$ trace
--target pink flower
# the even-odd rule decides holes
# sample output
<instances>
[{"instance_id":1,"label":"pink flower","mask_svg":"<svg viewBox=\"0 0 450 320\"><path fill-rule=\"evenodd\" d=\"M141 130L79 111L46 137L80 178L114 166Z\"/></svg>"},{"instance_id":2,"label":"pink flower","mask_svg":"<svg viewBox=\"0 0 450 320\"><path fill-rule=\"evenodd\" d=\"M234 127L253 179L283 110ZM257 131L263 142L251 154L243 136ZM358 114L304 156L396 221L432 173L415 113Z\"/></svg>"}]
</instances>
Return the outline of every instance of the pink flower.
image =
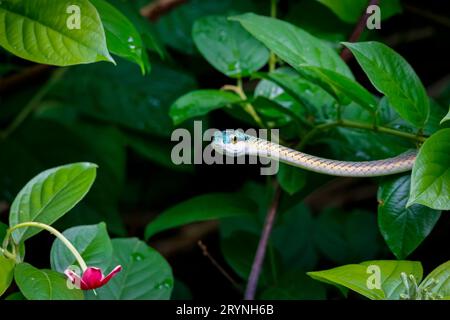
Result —
<instances>
[{"instance_id":1,"label":"pink flower","mask_svg":"<svg viewBox=\"0 0 450 320\"><path fill-rule=\"evenodd\" d=\"M111 278L121 271L122 267L118 265L105 277L102 272L101 268L92 267L88 267L83 273L81 277L72 270L68 269L64 272L65 274L72 283L77 285L80 289L85 290L89 290L98 288L103 286L107 284Z\"/></svg>"}]
</instances>

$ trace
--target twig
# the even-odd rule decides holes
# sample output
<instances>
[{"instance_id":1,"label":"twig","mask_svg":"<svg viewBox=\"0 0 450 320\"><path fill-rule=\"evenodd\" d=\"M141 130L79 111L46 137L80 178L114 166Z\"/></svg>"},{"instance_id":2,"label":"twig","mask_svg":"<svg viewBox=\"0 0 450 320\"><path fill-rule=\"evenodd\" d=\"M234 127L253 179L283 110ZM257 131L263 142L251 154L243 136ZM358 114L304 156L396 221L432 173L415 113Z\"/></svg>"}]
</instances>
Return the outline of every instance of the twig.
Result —
<instances>
[{"instance_id":1,"label":"twig","mask_svg":"<svg viewBox=\"0 0 450 320\"><path fill-rule=\"evenodd\" d=\"M216 260L212 257L208 251L207 247L203 243L200 239L197 243L200 248L202 251L203 255L209 259L210 261L219 271L226 279L230 281L230 282L237 290L241 292L242 288Z\"/></svg>"},{"instance_id":2,"label":"twig","mask_svg":"<svg viewBox=\"0 0 450 320\"><path fill-rule=\"evenodd\" d=\"M277 61L277 58L274 52L272 51L270 52L269 63L269 72L271 72L275 70ZM271 0L271 5L270 14L272 18L276 18L277 16L277 0Z\"/></svg>"},{"instance_id":3,"label":"twig","mask_svg":"<svg viewBox=\"0 0 450 320\"><path fill-rule=\"evenodd\" d=\"M62 68L56 69L49 80L45 83L27 104L21 111L9 126L2 132L0 132L0 138L6 138L19 127L22 123L39 105L41 101L49 91L52 87L63 75L66 70L67 69Z\"/></svg>"},{"instance_id":4,"label":"twig","mask_svg":"<svg viewBox=\"0 0 450 320\"><path fill-rule=\"evenodd\" d=\"M150 242L151 246L158 250L165 258L170 257L184 251L190 250L196 245L197 241L217 231L218 225L217 221L211 220L213 221L208 221L184 226L176 235L172 237Z\"/></svg>"},{"instance_id":5,"label":"twig","mask_svg":"<svg viewBox=\"0 0 450 320\"><path fill-rule=\"evenodd\" d=\"M142 8L140 12L142 16L146 17L152 21L157 21L160 17L179 5L183 4L184 3L188 1L186 0L158 0L150 3L146 6Z\"/></svg>"},{"instance_id":6,"label":"twig","mask_svg":"<svg viewBox=\"0 0 450 320\"><path fill-rule=\"evenodd\" d=\"M275 194L272 202L267 214L263 229L254 260L252 266L245 293L244 300L254 300L259 278L263 264L266 252L268 241L272 230L276 215L279 203L281 192L281 190L278 184L276 184L275 189Z\"/></svg>"},{"instance_id":7,"label":"twig","mask_svg":"<svg viewBox=\"0 0 450 320\"><path fill-rule=\"evenodd\" d=\"M331 122L318 125L306 134L299 145L298 144L298 149L302 150L306 145L317 133L331 129L336 127L340 127L358 129L388 134L393 136L397 136L402 138L407 139L421 143L425 141L427 137L420 135L412 134L387 127L379 126L374 127L373 125L352 121L345 120L340 120L342 121Z\"/></svg>"},{"instance_id":8,"label":"twig","mask_svg":"<svg viewBox=\"0 0 450 320\"><path fill-rule=\"evenodd\" d=\"M38 64L24 69L19 72L12 75L4 78L0 78L0 93L7 92L11 91L11 89L18 85L22 84L26 81L30 81L43 74L47 72L51 69L51 66L47 65Z\"/></svg>"},{"instance_id":9,"label":"twig","mask_svg":"<svg viewBox=\"0 0 450 320\"><path fill-rule=\"evenodd\" d=\"M406 10L407 10L415 14L423 17L430 20L442 25L448 28L450 28L450 19L443 15L439 15L432 12L426 9L422 8L418 8L414 6L407 4L404 5L404 6Z\"/></svg>"},{"instance_id":10,"label":"twig","mask_svg":"<svg viewBox=\"0 0 450 320\"><path fill-rule=\"evenodd\" d=\"M361 17L355 27L351 35L348 40L348 42L356 42L360 37L366 25L367 20L369 16L366 9L365 9ZM350 50L347 49L349 48L344 48L341 53L341 57L344 61L348 61L352 56ZM368 6L374 5L378 5L380 0L370 0L368 4Z\"/></svg>"}]
</instances>

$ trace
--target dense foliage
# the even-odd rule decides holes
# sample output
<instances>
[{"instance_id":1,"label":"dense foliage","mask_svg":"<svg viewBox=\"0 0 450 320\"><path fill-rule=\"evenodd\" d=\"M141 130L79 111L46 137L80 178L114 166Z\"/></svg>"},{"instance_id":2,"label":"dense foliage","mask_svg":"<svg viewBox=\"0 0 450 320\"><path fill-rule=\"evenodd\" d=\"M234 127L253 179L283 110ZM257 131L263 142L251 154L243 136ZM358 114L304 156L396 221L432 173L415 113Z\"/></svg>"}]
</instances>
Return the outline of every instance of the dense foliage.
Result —
<instances>
[{"instance_id":1,"label":"dense foliage","mask_svg":"<svg viewBox=\"0 0 450 320\"><path fill-rule=\"evenodd\" d=\"M447 248L448 232L436 234L439 243L425 247L437 258L431 264L425 260L426 278L420 261L407 260L431 233L450 206L450 118L448 86L432 98L409 62L385 42L378 30L365 30L360 41L346 41L367 6L366 0L238 1L193 0L175 6L152 23L145 14L150 1L98 0L1 0L0 13L0 240L4 239L0 255L0 294L7 299L172 299L209 296L220 283L231 296L243 296L268 211L277 210L258 284L256 299L322 299L347 296L349 289L371 299L450 299L450 268ZM194 134L195 121L200 119L203 128L279 128L282 142L305 152L333 159L362 161L389 158L411 149L419 150L412 172L374 179L343 179L322 175L283 164L275 177L259 177L258 166L189 164L176 165L171 158L173 129L185 128ZM72 289L63 273L71 266L83 268L83 263L108 272L119 264L123 269L97 291ZM397 1L380 1L382 24L387 23L402 12L402 4ZM371 266L377 266L382 274L379 288L370 288ZM355 59L349 64L338 54L346 47ZM218 264L231 282L225 282L214 266ZM81 256L81 261L65 242L69 241ZM201 248L211 264L194 244L202 238ZM42 233L43 228L58 238Z\"/></svg>"}]
</instances>

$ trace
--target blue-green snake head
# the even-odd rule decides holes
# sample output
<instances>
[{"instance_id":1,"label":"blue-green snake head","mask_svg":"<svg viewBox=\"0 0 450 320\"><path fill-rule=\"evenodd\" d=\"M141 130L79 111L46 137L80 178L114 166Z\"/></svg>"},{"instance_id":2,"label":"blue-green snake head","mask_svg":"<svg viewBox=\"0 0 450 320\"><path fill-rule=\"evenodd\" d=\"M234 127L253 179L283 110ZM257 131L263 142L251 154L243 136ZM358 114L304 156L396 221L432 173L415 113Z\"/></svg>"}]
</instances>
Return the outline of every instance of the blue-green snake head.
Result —
<instances>
[{"instance_id":1,"label":"blue-green snake head","mask_svg":"<svg viewBox=\"0 0 450 320\"><path fill-rule=\"evenodd\" d=\"M247 142L251 137L238 130L226 130L224 131L216 131L213 138L212 142L212 146L217 152L231 156L240 156L245 154L248 152L247 147Z\"/></svg>"}]
</instances>

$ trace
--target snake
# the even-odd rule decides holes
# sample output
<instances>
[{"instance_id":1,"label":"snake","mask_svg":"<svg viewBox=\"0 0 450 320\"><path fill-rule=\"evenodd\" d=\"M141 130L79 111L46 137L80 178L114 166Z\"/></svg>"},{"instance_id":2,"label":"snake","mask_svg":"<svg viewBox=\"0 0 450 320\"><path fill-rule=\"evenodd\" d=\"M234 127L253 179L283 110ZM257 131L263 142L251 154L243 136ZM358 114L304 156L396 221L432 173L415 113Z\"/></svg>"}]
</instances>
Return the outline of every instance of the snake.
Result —
<instances>
[{"instance_id":1,"label":"snake","mask_svg":"<svg viewBox=\"0 0 450 320\"><path fill-rule=\"evenodd\" d=\"M307 154L282 145L277 143L253 136L245 133L239 130L216 131L212 139L211 145L213 149L221 154L234 157L246 155L253 156L260 156L276 160L292 166L319 173L335 176L346 177L374 177L390 175L409 171L412 169L417 155L417 150L409 150L397 156L380 160L364 161L342 161L329 159Z\"/></svg>"}]
</instances>

